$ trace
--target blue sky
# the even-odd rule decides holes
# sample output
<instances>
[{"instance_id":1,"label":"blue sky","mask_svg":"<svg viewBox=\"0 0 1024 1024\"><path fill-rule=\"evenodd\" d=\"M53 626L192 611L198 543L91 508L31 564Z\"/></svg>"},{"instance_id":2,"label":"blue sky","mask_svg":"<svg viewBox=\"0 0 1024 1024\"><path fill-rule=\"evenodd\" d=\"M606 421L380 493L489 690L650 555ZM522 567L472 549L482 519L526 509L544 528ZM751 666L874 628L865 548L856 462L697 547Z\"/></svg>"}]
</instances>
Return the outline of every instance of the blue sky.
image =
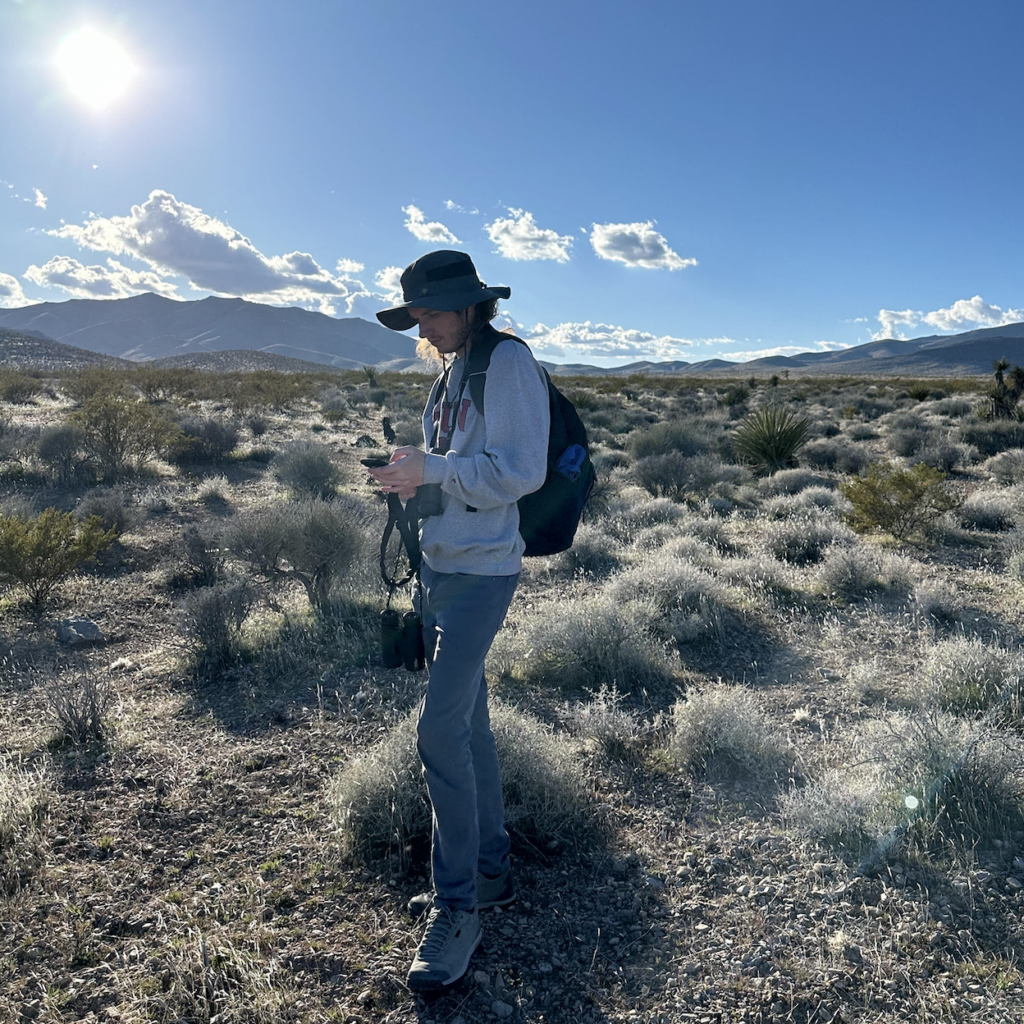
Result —
<instances>
[{"instance_id":1,"label":"blue sky","mask_svg":"<svg viewBox=\"0 0 1024 1024\"><path fill-rule=\"evenodd\" d=\"M485 281L513 287L506 310L540 356L555 361L616 365L642 358L697 360L849 346L885 336L914 337L1024 320L1024 81L1019 73L1024 7L1020 0L836 0L700 0L472 3L461 0L295 0L288 4L248 0L0 0L0 305L153 291L188 300L218 293L367 317L390 301L399 268L432 248L470 251ZM116 42L131 68L122 92L91 105L97 38ZM69 81L65 41L90 28L82 75ZM117 55L105 54L100 68L117 68Z\"/></svg>"}]
</instances>

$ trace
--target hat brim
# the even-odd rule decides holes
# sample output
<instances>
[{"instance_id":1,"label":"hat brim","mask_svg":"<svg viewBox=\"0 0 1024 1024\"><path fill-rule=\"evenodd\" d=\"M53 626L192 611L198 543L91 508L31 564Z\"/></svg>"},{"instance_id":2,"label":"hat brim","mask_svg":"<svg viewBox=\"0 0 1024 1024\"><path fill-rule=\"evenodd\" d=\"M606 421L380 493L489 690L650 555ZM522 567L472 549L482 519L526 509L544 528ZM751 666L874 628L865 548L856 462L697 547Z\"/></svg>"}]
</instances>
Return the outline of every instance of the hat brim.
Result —
<instances>
[{"instance_id":1,"label":"hat brim","mask_svg":"<svg viewBox=\"0 0 1024 1024\"><path fill-rule=\"evenodd\" d=\"M422 308L441 311L457 311L491 299L509 299L511 292L510 286L494 286L467 292L445 293L423 296L389 309L376 313L376 317L384 326L396 331L407 331L416 326L417 322L408 313L409 308Z\"/></svg>"}]
</instances>

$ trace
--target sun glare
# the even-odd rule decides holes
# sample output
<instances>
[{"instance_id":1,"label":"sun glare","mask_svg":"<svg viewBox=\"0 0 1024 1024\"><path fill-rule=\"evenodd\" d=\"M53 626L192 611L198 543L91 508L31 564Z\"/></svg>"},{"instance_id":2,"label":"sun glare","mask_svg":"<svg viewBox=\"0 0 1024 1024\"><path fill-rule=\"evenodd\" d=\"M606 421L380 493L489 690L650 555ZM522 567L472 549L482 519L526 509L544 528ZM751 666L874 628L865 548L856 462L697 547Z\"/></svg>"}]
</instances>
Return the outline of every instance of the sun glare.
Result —
<instances>
[{"instance_id":1,"label":"sun glare","mask_svg":"<svg viewBox=\"0 0 1024 1024\"><path fill-rule=\"evenodd\" d=\"M137 71L121 46L115 41L90 28L84 28L69 36L62 42L56 53L56 64L74 94L90 106L103 107L122 93Z\"/></svg>"}]
</instances>

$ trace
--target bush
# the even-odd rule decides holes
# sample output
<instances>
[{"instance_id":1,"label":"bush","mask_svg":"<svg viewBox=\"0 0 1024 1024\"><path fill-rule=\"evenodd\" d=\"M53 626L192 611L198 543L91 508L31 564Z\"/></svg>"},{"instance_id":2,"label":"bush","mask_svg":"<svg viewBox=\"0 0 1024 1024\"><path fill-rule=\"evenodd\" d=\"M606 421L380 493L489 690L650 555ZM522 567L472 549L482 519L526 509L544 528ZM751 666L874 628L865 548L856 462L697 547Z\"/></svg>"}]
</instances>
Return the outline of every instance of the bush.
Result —
<instances>
[{"instance_id":1,"label":"bush","mask_svg":"<svg viewBox=\"0 0 1024 1024\"><path fill-rule=\"evenodd\" d=\"M327 499L333 497L335 489L341 478L340 472L331 457L330 449L323 445L307 441L298 441L289 445L276 456L272 464L272 475L283 486L287 487L300 499Z\"/></svg>"},{"instance_id":2,"label":"bush","mask_svg":"<svg viewBox=\"0 0 1024 1024\"><path fill-rule=\"evenodd\" d=\"M0 893L11 894L43 863L45 848L45 828L51 796L50 786L42 771L23 769L7 757L0 761Z\"/></svg>"},{"instance_id":3,"label":"bush","mask_svg":"<svg viewBox=\"0 0 1024 1024\"><path fill-rule=\"evenodd\" d=\"M570 707L567 713L567 724L574 735L591 742L606 755L612 757L623 757L632 752L647 731L644 727L637 712L624 706L624 696L613 686L602 685L587 701L578 703Z\"/></svg>"},{"instance_id":4,"label":"bush","mask_svg":"<svg viewBox=\"0 0 1024 1024\"><path fill-rule=\"evenodd\" d=\"M780 470L772 476L762 479L759 483L759 489L762 493L770 495L794 495L813 487L817 488L828 487L832 484L829 479L802 468L794 468Z\"/></svg>"},{"instance_id":5,"label":"bush","mask_svg":"<svg viewBox=\"0 0 1024 1024\"><path fill-rule=\"evenodd\" d=\"M258 440L264 436L269 430L272 423L269 416L259 410L255 410L248 413L245 419L245 423L254 439Z\"/></svg>"},{"instance_id":6,"label":"bush","mask_svg":"<svg viewBox=\"0 0 1024 1024\"><path fill-rule=\"evenodd\" d=\"M43 389L42 382L12 368L0 366L0 401L16 404L29 404Z\"/></svg>"},{"instance_id":7,"label":"bush","mask_svg":"<svg viewBox=\"0 0 1024 1024\"><path fill-rule=\"evenodd\" d=\"M831 548L826 554L818 570L818 582L824 594L843 600L851 600L864 596L879 587L881 583L881 565L874 553L861 547Z\"/></svg>"},{"instance_id":8,"label":"bush","mask_svg":"<svg viewBox=\"0 0 1024 1024\"><path fill-rule=\"evenodd\" d=\"M859 793L836 774L832 773L823 779L812 781L802 787L790 790L780 798L780 811L788 827L805 838L853 853L861 851L869 840L868 821L872 808L871 795Z\"/></svg>"},{"instance_id":9,"label":"bush","mask_svg":"<svg viewBox=\"0 0 1024 1024\"><path fill-rule=\"evenodd\" d=\"M867 457L861 448L844 441L830 440L811 441L801 449L801 460L814 469L834 471L846 475L858 474L868 463Z\"/></svg>"},{"instance_id":10,"label":"bush","mask_svg":"<svg viewBox=\"0 0 1024 1024\"><path fill-rule=\"evenodd\" d=\"M943 584L932 580L924 580L914 586L912 596L914 609L918 615L934 624L941 626L950 626L959 621L963 607L961 599L956 592Z\"/></svg>"},{"instance_id":11,"label":"bush","mask_svg":"<svg viewBox=\"0 0 1024 1024\"><path fill-rule=\"evenodd\" d=\"M76 746L101 743L108 738L109 728L106 717L111 705L113 697L108 678L96 675L93 671L82 669L61 674L55 670L44 675L42 685L46 697L48 710L57 728L57 740Z\"/></svg>"},{"instance_id":12,"label":"bush","mask_svg":"<svg viewBox=\"0 0 1024 1024\"><path fill-rule=\"evenodd\" d=\"M652 601L633 601L623 605L605 594L569 602L551 602L537 605L529 614L522 617L514 630L506 629L499 632L492 648L493 662L502 672L548 688L562 687L582 691L614 685L624 693L669 686L674 678L674 663L667 654L663 643L652 632L659 614Z\"/></svg>"},{"instance_id":13,"label":"bush","mask_svg":"<svg viewBox=\"0 0 1024 1024\"><path fill-rule=\"evenodd\" d=\"M490 716L501 768L506 827L514 843L550 850L567 845L578 847L590 845L598 833L595 802L569 742L538 721L510 707L492 701ZM327 801L342 838L343 850L353 859L369 862L393 853L402 859L412 844L426 845L430 836L430 809L416 748L416 713L397 724L374 748L345 767L327 787Z\"/></svg>"},{"instance_id":14,"label":"bush","mask_svg":"<svg viewBox=\"0 0 1024 1024\"><path fill-rule=\"evenodd\" d=\"M809 420L797 417L794 413L780 406L770 405L749 414L732 433L731 440L733 450L740 461L750 464L760 475L772 475L780 470L796 466L796 455L807 439L809 431Z\"/></svg>"},{"instance_id":15,"label":"bush","mask_svg":"<svg viewBox=\"0 0 1024 1024\"><path fill-rule=\"evenodd\" d=\"M723 468L718 461L708 456L690 457L674 452L669 454L649 456L638 459L632 468L632 475L642 487L655 497L666 497L675 501L683 501L688 497L707 493L721 477Z\"/></svg>"},{"instance_id":16,"label":"bush","mask_svg":"<svg viewBox=\"0 0 1024 1024\"><path fill-rule=\"evenodd\" d=\"M989 645L976 638L960 638L938 642L930 652L925 665L925 678L934 691L939 703L945 710L957 713L977 712L986 710L996 702L1008 687L1019 688L1023 668L1020 656L994 645Z\"/></svg>"},{"instance_id":17,"label":"bush","mask_svg":"<svg viewBox=\"0 0 1024 1024\"><path fill-rule=\"evenodd\" d=\"M764 714L749 689L736 686L717 685L706 690L692 692L672 708L674 732L668 743L668 753L679 765L696 774L717 777L741 776L764 780L780 780L789 774L793 762L788 749L780 742L778 734L767 725Z\"/></svg>"},{"instance_id":18,"label":"bush","mask_svg":"<svg viewBox=\"0 0 1024 1024\"><path fill-rule=\"evenodd\" d=\"M316 499L290 504L273 506L238 523L228 534L226 542L229 549L272 584L290 579L302 583L313 609L324 610L328 605L332 587L348 573L354 562L361 559L371 561L375 546L365 525L369 517L367 508L353 499L340 498L331 502Z\"/></svg>"},{"instance_id":19,"label":"bush","mask_svg":"<svg viewBox=\"0 0 1024 1024\"><path fill-rule=\"evenodd\" d=\"M615 570L620 565L620 546L616 539L599 527L589 523L582 523L578 529L572 545L568 550L556 556L557 565L574 575L603 576Z\"/></svg>"},{"instance_id":20,"label":"bush","mask_svg":"<svg viewBox=\"0 0 1024 1024\"><path fill-rule=\"evenodd\" d=\"M960 439L966 444L974 446L982 456L988 457L1012 449L1024 448L1024 423L1014 420L999 419L991 421L963 421L957 429Z\"/></svg>"},{"instance_id":21,"label":"bush","mask_svg":"<svg viewBox=\"0 0 1024 1024\"><path fill-rule=\"evenodd\" d=\"M179 435L169 445L168 461L181 468L202 464L221 462L236 448L239 440L239 429L235 422L214 418L201 418L188 416L178 420Z\"/></svg>"},{"instance_id":22,"label":"bush","mask_svg":"<svg viewBox=\"0 0 1024 1024\"><path fill-rule=\"evenodd\" d=\"M713 447L708 424L702 419L673 419L663 421L642 429L632 431L627 438L627 448L632 456L637 459L674 454L685 457L702 455Z\"/></svg>"},{"instance_id":23,"label":"bush","mask_svg":"<svg viewBox=\"0 0 1024 1024\"><path fill-rule=\"evenodd\" d=\"M256 593L247 581L233 580L213 584L190 593L183 602L180 613L182 632L196 659L200 674L212 675L239 659L241 630L257 599Z\"/></svg>"},{"instance_id":24,"label":"bush","mask_svg":"<svg viewBox=\"0 0 1024 1024\"><path fill-rule=\"evenodd\" d=\"M1024 449L1011 449L988 458L981 468L991 476L994 482L1004 486L1010 486L1024 482Z\"/></svg>"},{"instance_id":25,"label":"bush","mask_svg":"<svg viewBox=\"0 0 1024 1024\"><path fill-rule=\"evenodd\" d=\"M806 565L820 562L831 545L849 540L849 531L833 519L823 515L802 515L779 521L767 523L762 532L761 540L765 549L776 559L796 565Z\"/></svg>"},{"instance_id":26,"label":"bush","mask_svg":"<svg viewBox=\"0 0 1024 1024\"><path fill-rule=\"evenodd\" d=\"M888 447L897 456L905 457L915 454L924 446L928 438L927 432L921 427L894 430L887 438Z\"/></svg>"},{"instance_id":27,"label":"bush","mask_svg":"<svg viewBox=\"0 0 1024 1024\"><path fill-rule=\"evenodd\" d=\"M88 468L84 461L84 438L81 430L71 422L45 428L41 433L36 445L36 455L57 481L62 484L69 484L84 473Z\"/></svg>"},{"instance_id":28,"label":"bush","mask_svg":"<svg viewBox=\"0 0 1024 1024\"><path fill-rule=\"evenodd\" d=\"M69 421L81 430L83 448L95 461L105 479L118 480L139 470L148 459L157 455L173 436L173 427L146 403L102 391L85 400L80 409L71 414Z\"/></svg>"},{"instance_id":29,"label":"bush","mask_svg":"<svg viewBox=\"0 0 1024 1024\"><path fill-rule=\"evenodd\" d=\"M901 540L927 527L942 516L960 506L963 498L947 489L943 472L921 464L906 470L891 465L873 464L866 475L840 485L840 491L853 507L847 518L856 531L882 530Z\"/></svg>"},{"instance_id":30,"label":"bush","mask_svg":"<svg viewBox=\"0 0 1024 1024\"><path fill-rule=\"evenodd\" d=\"M72 513L63 514L49 507L36 518L28 519L17 516L0 516L0 582L24 586L34 607L41 607L58 584L76 571L80 564L93 558L98 552L111 544L116 536L113 530L105 531L97 518L78 523Z\"/></svg>"},{"instance_id":31,"label":"bush","mask_svg":"<svg viewBox=\"0 0 1024 1024\"><path fill-rule=\"evenodd\" d=\"M224 577L224 561L219 537L210 532L195 525L191 524L185 528L177 542L176 551L179 567L174 573L170 581L172 586L180 588L210 587Z\"/></svg>"},{"instance_id":32,"label":"bush","mask_svg":"<svg viewBox=\"0 0 1024 1024\"><path fill-rule=\"evenodd\" d=\"M1013 496L1003 491L979 490L970 494L956 512L957 520L962 528L989 531L1004 531L1013 528L1019 505Z\"/></svg>"},{"instance_id":33,"label":"bush","mask_svg":"<svg viewBox=\"0 0 1024 1024\"><path fill-rule=\"evenodd\" d=\"M81 500L76 508L75 513L79 521L96 518L105 531L112 531L117 537L128 531L138 522L139 512L131 494L123 489L116 488L96 488L87 493Z\"/></svg>"}]
</instances>

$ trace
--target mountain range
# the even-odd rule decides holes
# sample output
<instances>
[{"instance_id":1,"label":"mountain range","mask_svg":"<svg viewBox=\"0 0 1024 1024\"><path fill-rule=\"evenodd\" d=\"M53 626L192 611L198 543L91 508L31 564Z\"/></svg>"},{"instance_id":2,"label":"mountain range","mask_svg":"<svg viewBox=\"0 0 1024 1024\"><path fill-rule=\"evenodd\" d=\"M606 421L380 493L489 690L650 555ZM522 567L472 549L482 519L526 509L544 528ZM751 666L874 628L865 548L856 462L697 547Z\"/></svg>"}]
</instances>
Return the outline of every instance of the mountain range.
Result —
<instances>
[{"instance_id":1,"label":"mountain range","mask_svg":"<svg viewBox=\"0 0 1024 1024\"><path fill-rule=\"evenodd\" d=\"M294 307L269 306L234 298L211 297L193 301L177 301L149 293L117 300L76 299L0 310L0 364L35 365L83 365L99 359L227 369L350 369L370 365L392 370L429 369L416 358L414 339L360 318L338 318ZM557 374L732 376L739 374L766 375L776 373L929 377L988 375L997 359L1024 366L1024 322L948 335L933 335L911 340L886 339L844 349L760 358L742 363L716 359L691 363L639 361L609 370L583 364L543 364Z\"/></svg>"}]
</instances>

